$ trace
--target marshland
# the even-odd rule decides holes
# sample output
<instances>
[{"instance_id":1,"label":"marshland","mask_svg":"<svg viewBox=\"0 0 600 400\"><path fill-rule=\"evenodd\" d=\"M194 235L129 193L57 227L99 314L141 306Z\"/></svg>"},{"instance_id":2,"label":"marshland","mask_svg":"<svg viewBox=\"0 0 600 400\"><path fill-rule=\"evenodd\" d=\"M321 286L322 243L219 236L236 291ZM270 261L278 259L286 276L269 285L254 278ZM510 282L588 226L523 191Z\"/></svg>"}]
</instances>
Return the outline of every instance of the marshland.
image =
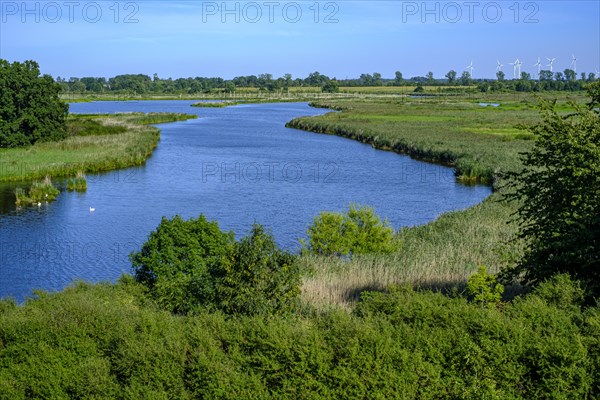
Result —
<instances>
[{"instance_id":1,"label":"marshland","mask_svg":"<svg viewBox=\"0 0 600 400\"><path fill-rule=\"evenodd\" d=\"M152 398L445 397L470 398L595 397L599 392L600 353L594 280L565 272L532 284L507 274L527 256L531 242L523 236L518 215L524 200L509 197L517 189L510 184L529 167L522 153L533 153L549 127L571 129L559 122L578 114L576 128L593 136L599 122L588 93L545 93L541 96L510 93L444 93L436 88L424 88L431 96L410 97L403 88L340 88L340 93L307 93L252 102L216 95L219 106L193 107L203 96L185 100L72 102L63 139L1 150L3 198L32 203L34 207L6 207L0 218L3 262L0 311L0 396L7 398L81 397ZM38 191L57 198L40 204ZM543 100L560 97L550 112ZM587 179L595 166L591 166L578 172ZM482 102L498 103L499 107L481 107ZM30 190L14 187L29 183Z\"/></svg>"},{"instance_id":2,"label":"marshland","mask_svg":"<svg viewBox=\"0 0 600 400\"><path fill-rule=\"evenodd\" d=\"M423 2L397 1L226 2L176 0L121 2L0 2L0 400L64 399L598 399L600 392L600 1Z\"/></svg>"}]
</instances>

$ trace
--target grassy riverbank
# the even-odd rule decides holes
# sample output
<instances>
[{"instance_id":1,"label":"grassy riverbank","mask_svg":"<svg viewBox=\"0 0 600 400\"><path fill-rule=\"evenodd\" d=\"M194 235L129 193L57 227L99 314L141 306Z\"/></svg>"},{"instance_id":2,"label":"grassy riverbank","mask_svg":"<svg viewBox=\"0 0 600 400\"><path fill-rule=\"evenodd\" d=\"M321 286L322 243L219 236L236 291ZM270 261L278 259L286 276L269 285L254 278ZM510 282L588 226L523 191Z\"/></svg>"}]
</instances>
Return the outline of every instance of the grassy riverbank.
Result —
<instances>
[{"instance_id":1,"label":"grassy riverbank","mask_svg":"<svg viewBox=\"0 0 600 400\"><path fill-rule=\"evenodd\" d=\"M166 113L129 113L127 114L101 115L71 115L68 122L69 138L58 142L37 143L31 147L10 149L0 149L0 182L25 181L45 178L46 176L61 177L75 176L79 172L86 173L113 170L143 164L157 145L160 137L159 129L148 125L198 118L194 115Z\"/></svg>"},{"instance_id":2,"label":"grassy riverbank","mask_svg":"<svg viewBox=\"0 0 600 400\"><path fill-rule=\"evenodd\" d=\"M459 179L468 183L475 182L497 183L500 173L508 171L518 171L521 167L518 154L529 149L534 139L530 133L519 129L520 125L538 121L537 100L533 97L515 102L505 96L501 96L500 107L483 107L476 101L465 98L449 101L430 99L395 100L372 98L361 100L340 99L333 101L311 103L315 106L326 107L341 111L320 116L299 118L290 122L288 126L321 133L333 134L358 140L378 148L408 154L416 158L453 166ZM399 251L390 255L358 257L345 261L327 257L305 256L301 258L305 269L312 272L304 279L303 296L305 302L325 309L333 305L351 308L358 299L360 292L366 289L382 289L394 284L407 284L436 289L461 288L478 266L485 265L493 272L498 272L502 267L513 264L522 252L521 244L514 240L516 226L511 217L515 206L499 201L502 195L501 190L479 205L466 210L449 213L426 225L401 230L398 235L402 244ZM570 108L563 96L557 106L567 113Z\"/></svg>"},{"instance_id":3,"label":"grassy riverbank","mask_svg":"<svg viewBox=\"0 0 600 400\"><path fill-rule=\"evenodd\" d=\"M343 111L322 116L293 119L287 126L316 132L339 135L370 144L377 148L403 153L422 160L453 166L459 179L465 182L494 183L499 172L519 169L518 153L530 148L532 135L518 129L518 125L537 121L538 115L533 98L528 102L505 103L499 107L482 107L478 102L462 101L439 101L435 99L387 100L341 100L313 102L313 106L330 108Z\"/></svg>"}]
</instances>

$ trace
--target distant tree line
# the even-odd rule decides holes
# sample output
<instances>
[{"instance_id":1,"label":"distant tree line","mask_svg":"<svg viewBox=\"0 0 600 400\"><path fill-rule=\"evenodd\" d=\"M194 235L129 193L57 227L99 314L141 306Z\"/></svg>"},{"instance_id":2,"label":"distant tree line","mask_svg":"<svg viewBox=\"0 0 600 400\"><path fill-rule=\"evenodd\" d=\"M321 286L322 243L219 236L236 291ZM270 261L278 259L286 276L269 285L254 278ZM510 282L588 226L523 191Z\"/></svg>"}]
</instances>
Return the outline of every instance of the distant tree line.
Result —
<instances>
[{"instance_id":1,"label":"distant tree line","mask_svg":"<svg viewBox=\"0 0 600 400\"><path fill-rule=\"evenodd\" d=\"M566 69L562 72L554 72L546 70L540 71L538 79L533 79L530 74L526 72L522 72L519 79L505 80L505 74L501 71L497 72L497 80L482 80L477 83L478 88L483 92L494 91L502 91L506 90L524 92L537 92L550 90L557 91L574 91L583 90L587 84L597 81L598 79L594 73L587 74L583 72L578 76L574 70L570 69Z\"/></svg>"},{"instance_id":2,"label":"distant tree line","mask_svg":"<svg viewBox=\"0 0 600 400\"><path fill-rule=\"evenodd\" d=\"M71 78L67 80L58 76L56 80L61 86L64 93L90 94L106 94L110 93L135 95L152 94L196 94L216 92L234 93L237 88L255 88L262 91L271 92L286 91L293 87L319 87L328 92L335 92L341 87L412 86L428 85L433 86L477 86L482 92L507 90L524 91L542 91L546 90L571 91L582 90L586 84L598 80L594 73L582 73L578 76L573 70L568 69L562 72L541 71L538 79L533 79L529 73L523 71L519 79L507 79L502 71L497 73L496 79L473 79L467 70L460 75L452 69L442 78L435 78L433 72L429 72L424 76L416 76L406 79L400 71L396 71L393 79L386 79L378 72L361 74L359 78L343 79L331 78L316 71L311 73L305 78L293 78L290 73L277 78L270 74L239 76L229 80L218 77L161 78L156 74L152 77L142 74L134 74L118 75L112 78L96 77Z\"/></svg>"}]
</instances>

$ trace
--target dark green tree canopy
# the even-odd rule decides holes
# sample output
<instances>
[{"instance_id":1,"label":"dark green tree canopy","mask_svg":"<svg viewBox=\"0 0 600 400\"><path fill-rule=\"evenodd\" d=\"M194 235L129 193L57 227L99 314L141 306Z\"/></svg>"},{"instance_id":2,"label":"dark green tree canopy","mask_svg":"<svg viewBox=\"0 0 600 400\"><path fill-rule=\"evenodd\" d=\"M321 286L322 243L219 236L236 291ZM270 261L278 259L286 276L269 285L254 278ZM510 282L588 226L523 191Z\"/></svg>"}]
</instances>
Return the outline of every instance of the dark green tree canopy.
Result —
<instances>
[{"instance_id":1,"label":"dark green tree canopy","mask_svg":"<svg viewBox=\"0 0 600 400\"><path fill-rule=\"evenodd\" d=\"M294 256L279 249L270 235L259 225L254 226L249 236L236 243L233 233L222 232L216 222L207 221L203 215L196 219L184 220L178 216L170 220L165 217L139 251L131 255L136 280L147 287L151 296L165 309L178 313L188 313L200 308L219 310L231 314L243 314L248 315L285 313L295 308L300 294L300 272L295 262Z\"/></svg>"},{"instance_id":2,"label":"dark green tree canopy","mask_svg":"<svg viewBox=\"0 0 600 400\"><path fill-rule=\"evenodd\" d=\"M203 215L196 219L184 220L178 215L171 219L163 218L157 229L151 233L148 239L139 252L132 254L131 258L136 279L147 286L158 303L175 312L185 312L193 309L196 304L209 302L214 294L214 286L210 276L210 271L223 262L232 252L234 241L233 234L222 232L216 222L209 222Z\"/></svg>"},{"instance_id":3,"label":"dark green tree canopy","mask_svg":"<svg viewBox=\"0 0 600 400\"><path fill-rule=\"evenodd\" d=\"M322 92L329 93L335 93L339 92L339 85L337 80L333 79L328 81L322 86Z\"/></svg>"},{"instance_id":4,"label":"dark green tree canopy","mask_svg":"<svg viewBox=\"0 0 600 400\"><path fill-rule=\"evenodd\" d=\"M33 61L17 62L11 63L0 59L0 147L16 147L30 145L38 141L46 141L59 140L66 137L66 119L68 112L68 105L60 100L59 95L61 88L49 75L40 76L39 65Z\"/></svg>"}]
</instances>

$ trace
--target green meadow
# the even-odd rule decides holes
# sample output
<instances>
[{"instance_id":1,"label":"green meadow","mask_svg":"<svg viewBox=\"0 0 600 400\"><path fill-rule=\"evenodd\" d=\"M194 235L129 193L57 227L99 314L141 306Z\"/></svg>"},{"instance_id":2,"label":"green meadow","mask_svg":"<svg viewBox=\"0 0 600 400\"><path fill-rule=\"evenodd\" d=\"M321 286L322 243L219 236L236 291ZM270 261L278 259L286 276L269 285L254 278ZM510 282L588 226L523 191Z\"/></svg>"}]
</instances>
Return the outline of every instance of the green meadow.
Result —
<instances>
[{"instance_id":1,"label":"green meadow","mask_svg":"<svg viewBox=\"0 0 600 400\"><path fill-rule=\"evenodd\" d=\"M148 114L136 113L104 115L71 115L67 124L69 135L66 139L56 142L39 142L32 146L24 148L0 149L0 182L21 181L29 181L37 179L43 179L47 176L56 177L65 177L74 176L79 172L87 173L113 170L143 164L157 145L160 137L159 129L148 125L198 118L194 115L161 113Z\"/></svg>"}]
</instances>

